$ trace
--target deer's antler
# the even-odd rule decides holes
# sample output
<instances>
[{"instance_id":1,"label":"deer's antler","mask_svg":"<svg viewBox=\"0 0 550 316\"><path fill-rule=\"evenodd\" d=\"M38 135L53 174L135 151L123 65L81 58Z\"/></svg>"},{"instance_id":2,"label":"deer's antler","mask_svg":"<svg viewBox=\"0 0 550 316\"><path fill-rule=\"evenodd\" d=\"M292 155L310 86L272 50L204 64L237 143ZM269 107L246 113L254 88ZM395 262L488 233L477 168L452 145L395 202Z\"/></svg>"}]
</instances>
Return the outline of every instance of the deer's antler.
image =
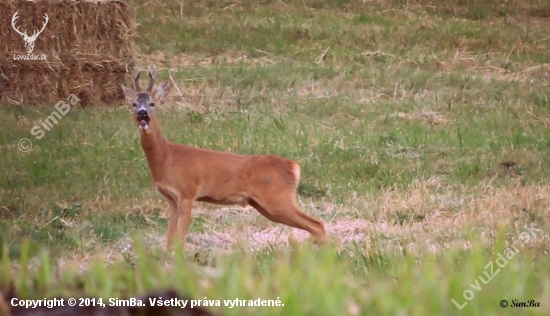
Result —
<instances>
[{"instance_id":1,"label":"deer's antler","mask_svg":"<svg viewBox=\"0 0 550 316\"><path fill-rule=\"evenodd\" d=\"M150 81L148 86L147 88L147 92L151 92L153 86L157 76L156 66L152 66L154 67L152 68L149 66L148 68Z\"/></svg>"},{"instance_id":2,"label":"deer's antler","mask_svg":"<svg viewBox=\"0 0 550 316\"><path fill-rule=\"evenodd\" d=\"M139 84L140 69L137 67L136 67L133 74L134 83L136 91L137 92L141 91Z\"/></svg>"},{"instance_id":3,"label":"deer's antler","mask_svg":"<svg viewBox=\"0 0 550 316\"><path fill-rule=\"evenodd\" d=\"M34 39L38 37L38 35L40 35L45 28L49 20L49 18L47 14L45 12L45 22L43 24L42 28L37 33L36 29L31 37L32 38Z\"/></svg>"},{"instance_id":4,"label":"deer's antler","mask_svg":"<svg viewBox=\"0 0 550 316\"><path fill-rule=\"evenodd\" d=\"M12 18L11 25L12 23L12 26L17 33L26 38L28 37L26 33L26 29L24 33L20 32L18 27L16 27L15 23L18 17L18 11L16 11Z\"/></svg>"}]
</instances>

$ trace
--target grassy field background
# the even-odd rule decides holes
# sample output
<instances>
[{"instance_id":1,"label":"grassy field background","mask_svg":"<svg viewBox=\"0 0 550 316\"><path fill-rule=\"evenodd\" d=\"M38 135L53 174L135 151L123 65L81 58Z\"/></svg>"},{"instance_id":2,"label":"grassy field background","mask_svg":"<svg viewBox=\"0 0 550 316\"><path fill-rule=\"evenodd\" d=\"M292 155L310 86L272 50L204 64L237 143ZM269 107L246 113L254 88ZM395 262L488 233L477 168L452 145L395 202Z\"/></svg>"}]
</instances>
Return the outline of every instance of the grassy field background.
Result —
<instances>
[{"instance_id":1,"label":"grassy field background","mask_svg":"<svg viewBox=\"0 0 550 316\"><path fill-rule=\"evenodd\" d=\"M23 297L36 298L59 295L88 295L106 298L141 294L154 289L175 288L199 300L220 300L222 306L210 308L223 315L362 315L366 314L417 315L546 315L550 310L550 188L548 180L550 140L550 2L539 0L487 1L318 1L148 1L134 0L138 27L135 49L139 67L156 64L162 78L171 75L177 84L168 102L158 107L157 114L166 137L174 142L245 154L274 154L297 160L303 169L298 201L303 210L324 221L333 244L320 250L313 246L307 233L269 222L251 208L224 207L196 204L186 250L172 255L164 250L167 204L155 191L129 107L83 108L76 106L40 139L35 139L29 130L51 114L53 105L0 108L5 123L0 133L0 288L13 281ZM284 307L224 307L224 299L280 299ZM540 307L500 307L500 301L539 301ZM25 153L17 147L21 138L29 139L33 148ZM525 237L526 227L537 228Z\"/></svg>"}]
</instances>

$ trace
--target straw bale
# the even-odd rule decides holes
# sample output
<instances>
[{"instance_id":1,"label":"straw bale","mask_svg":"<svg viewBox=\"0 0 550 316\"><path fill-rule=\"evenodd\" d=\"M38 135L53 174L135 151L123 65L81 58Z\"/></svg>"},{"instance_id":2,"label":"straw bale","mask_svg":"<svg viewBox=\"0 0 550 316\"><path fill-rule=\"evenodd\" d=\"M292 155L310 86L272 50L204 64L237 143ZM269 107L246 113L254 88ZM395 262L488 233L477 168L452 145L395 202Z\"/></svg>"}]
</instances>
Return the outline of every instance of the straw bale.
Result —
<instances>
[{"instance_id":1,"label":"straw bale","mask_svg":"<svg viewBox=\"0 0 550 316\"><path fill-rule=\"evenodd\" d=\"M72 93L78 96L82 105L93 104L116 104L124 101L124 97L119 84L129 84L127 74L132 72L134 65L132 50L132 40L135 33L134 11L127 2L119 0L38 0L32 1L10 0L0 0L0 42L8 44L0 52L0 103L26 104L54 104ZM20 60L19 55L28 55L22 36L16 32L12 26L12 18L17 10L18 17L14 25L30 36L36 30L40 30L47 14L49 19L43 31L36 39L34 49L31 54L34 60Z\"/></svg>"}]
</instances>

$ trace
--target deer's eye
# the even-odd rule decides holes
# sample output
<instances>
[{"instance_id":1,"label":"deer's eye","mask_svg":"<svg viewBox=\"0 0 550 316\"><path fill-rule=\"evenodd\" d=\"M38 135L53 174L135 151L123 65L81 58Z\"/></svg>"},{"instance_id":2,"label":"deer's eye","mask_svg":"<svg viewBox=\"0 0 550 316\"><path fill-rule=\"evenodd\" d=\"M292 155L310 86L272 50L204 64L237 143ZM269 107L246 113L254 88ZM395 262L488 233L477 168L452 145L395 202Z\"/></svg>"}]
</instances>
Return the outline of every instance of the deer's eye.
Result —
<instances>
[{"instance_id":1,"label":"deer's eye","mask_svg":"<svg viewBox=\"0 0 550 316\"><path fill-rule=\"evenodd\" d=\"M133 104L133 107L137 107L138 105L135 101Z\"/></svg>"},{"instance_id":2,"label":"deer's eye","mask_svg":"<svg viewBox=\"0 0 550 316\"><path fill-rule=\"evenodd\" d=\"M152 107L156 106L155 105L152 101L149 105Z\"/></svg>"}]
</instances>

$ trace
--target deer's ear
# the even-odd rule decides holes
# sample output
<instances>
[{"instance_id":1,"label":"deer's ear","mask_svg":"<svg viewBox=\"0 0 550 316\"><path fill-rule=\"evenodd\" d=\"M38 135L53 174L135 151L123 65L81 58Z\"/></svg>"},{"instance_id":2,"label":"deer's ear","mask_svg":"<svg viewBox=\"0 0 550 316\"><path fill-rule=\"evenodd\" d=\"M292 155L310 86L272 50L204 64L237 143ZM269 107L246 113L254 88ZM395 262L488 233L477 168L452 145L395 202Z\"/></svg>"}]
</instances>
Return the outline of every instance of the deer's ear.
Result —
<instances>
[{"instance_id":1,"label":"deer's ear","mask_svg":"<svg viewBox=\"0 0 550 316\"><path fill-rule=\"evenodd\" d=\"M129 88L123 85L121 85L121 87L123 90L125 94L128 104L132 104L136 99L137 95L136 92Z\"/></svg>"},{"instance_id":2,"label":"deer's ear","mask_svg":"<svg viewBox=\"0 0 550 316\"><path fill-rule=\"evenodd\" d=\"M172 79L168 78L160 84L158 86L155 93L155 98L159 104L164 100L169 93L171 86L171 80Z\"/></svg>"}]
</instances>

